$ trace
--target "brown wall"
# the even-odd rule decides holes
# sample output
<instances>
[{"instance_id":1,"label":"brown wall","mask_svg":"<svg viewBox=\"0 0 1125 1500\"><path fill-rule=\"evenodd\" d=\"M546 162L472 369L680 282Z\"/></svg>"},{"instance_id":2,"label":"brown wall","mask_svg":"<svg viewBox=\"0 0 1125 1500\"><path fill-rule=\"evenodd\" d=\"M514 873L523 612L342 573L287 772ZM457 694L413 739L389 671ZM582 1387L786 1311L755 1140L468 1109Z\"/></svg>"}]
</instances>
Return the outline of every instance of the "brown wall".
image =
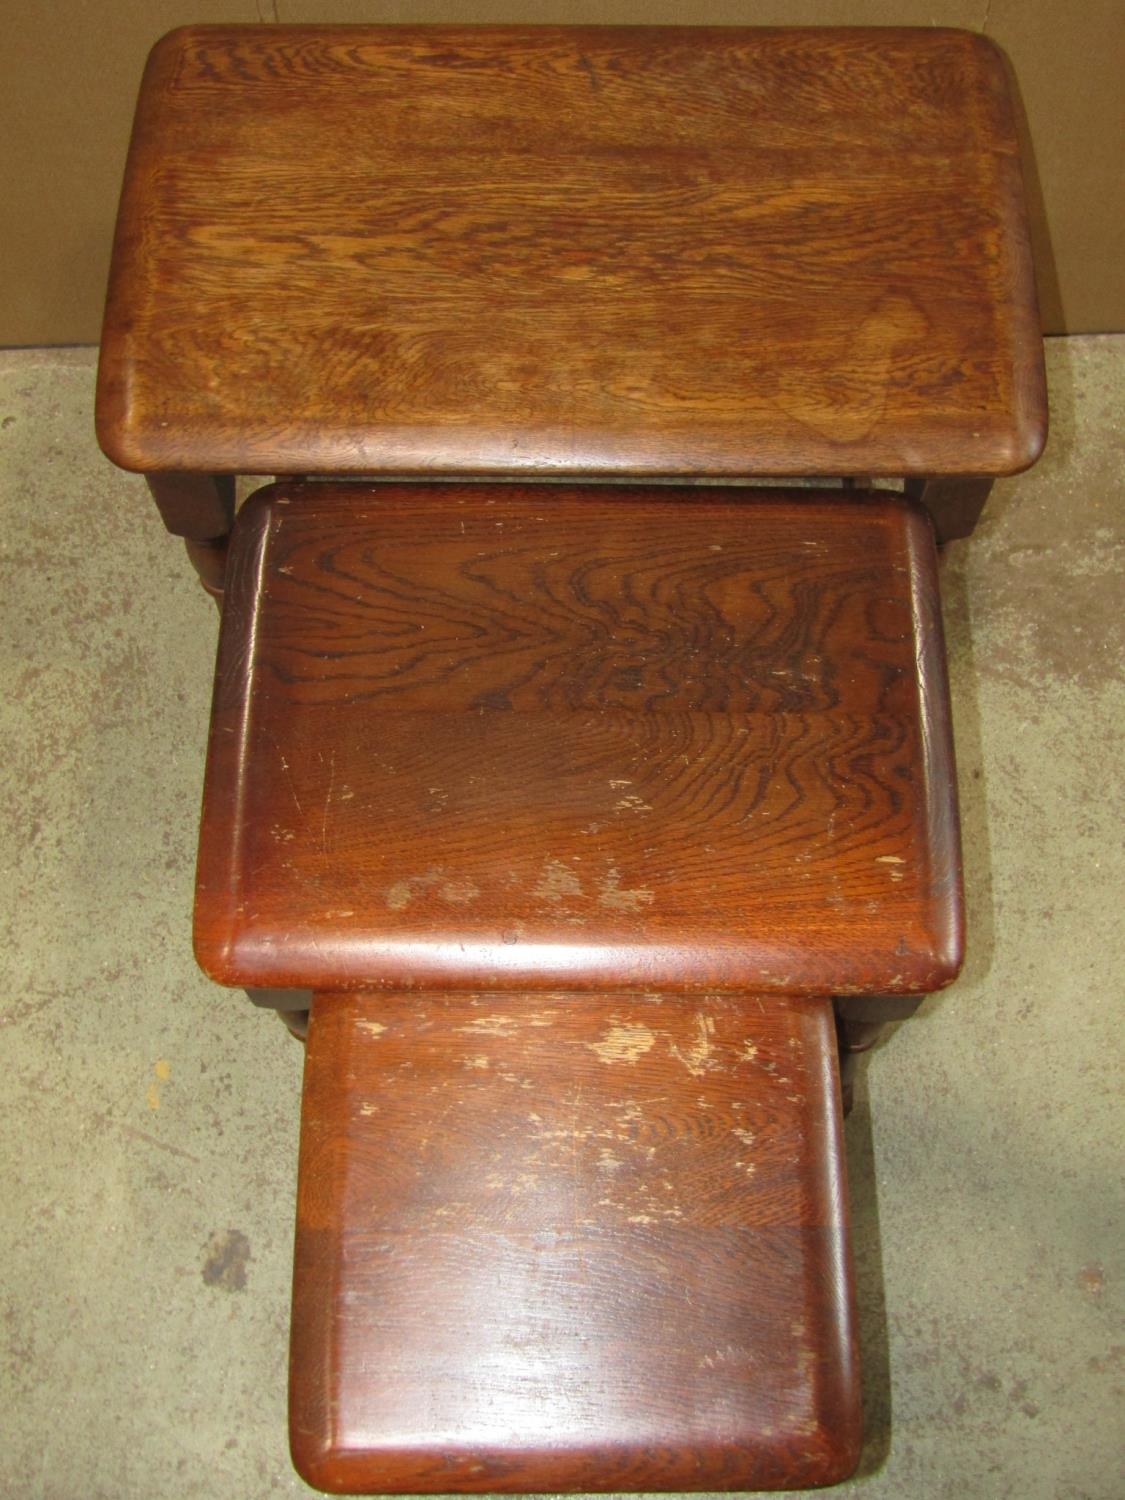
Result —
<instances>
[{"instance_id":1,"label":"brown wall","mask_svg":"<svg viewBox=\"0 0 1125 1500\"><path fill-rule=\"evenodd\" d=\"M1125 127L1125 4L1118 0L752 0L508 0L111 0L0 0L0 203L0 345L93 342L97 340L114 211L136 88L147 49L163 31L189 21L487 21L736 24L943 24L985 31L1007 49L1019 81L1030 131L1029 177L1044 325L1048 332L1125 331L1125 230L1121 166Z\"/></svg>"}]
</instances>

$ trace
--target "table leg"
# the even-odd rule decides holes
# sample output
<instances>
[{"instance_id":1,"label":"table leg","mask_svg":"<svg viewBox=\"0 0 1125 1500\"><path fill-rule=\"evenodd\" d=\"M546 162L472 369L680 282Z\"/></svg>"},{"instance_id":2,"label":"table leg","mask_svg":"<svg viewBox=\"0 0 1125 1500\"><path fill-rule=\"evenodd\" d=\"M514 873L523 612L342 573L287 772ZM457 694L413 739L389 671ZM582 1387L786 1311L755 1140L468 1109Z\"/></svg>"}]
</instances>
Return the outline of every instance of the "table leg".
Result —
<instances>
[{"instance_id":1,"label":"table leg","mask_svg":"<svg viewBox=\"0 0 1125 1500\"><path fill-rule=\"evenodd\" d=\"M915 1013L924 997L919 995L899 995L873 996L836 996L833 1002L838 1043L841 1091L844 1115L850 1113L854 1096L854 1087L859 1058L875 1045L887 1024L908 1018Z\"/></svg>"},{"instance_id":2,"label":"table leg","mask_svg":"<svg viewBox=\"0 0 1125 1500\"><path fill-rule=\"evenodd\" d=\"M309 1013L313 996L311 990L291 988L285 989L247 988L245 992L254 1004L265 1009L272 1009L294 1037L303 1042L307 1037Z\"/></svg>"},{"instance_id":3,"label":"table leg","mask_svg":"<svg viewBox=\"0 0 1125 1500\"><path fill-rule=\"evenodd\" d=\"M938 544L943 545L952 540L969 536L975 528L992 487L993 479L984 477L963 476L957 477L908 478L905 482L905 493L928 509L934 523Z\"/></svg>"},{"instance_id":4,"label":"table leg","mask_svg":"<svg viewBox=\"0 0 1125 1500\"><path fill-rule=\"evenodd\" d=\"M145 477L167 531L184 539L188 554L204 588L221 608L222 601L228 539L234 516L235 480L231 475L209 475L178 472L155 472Z\"/></svg>"}]
</instances>

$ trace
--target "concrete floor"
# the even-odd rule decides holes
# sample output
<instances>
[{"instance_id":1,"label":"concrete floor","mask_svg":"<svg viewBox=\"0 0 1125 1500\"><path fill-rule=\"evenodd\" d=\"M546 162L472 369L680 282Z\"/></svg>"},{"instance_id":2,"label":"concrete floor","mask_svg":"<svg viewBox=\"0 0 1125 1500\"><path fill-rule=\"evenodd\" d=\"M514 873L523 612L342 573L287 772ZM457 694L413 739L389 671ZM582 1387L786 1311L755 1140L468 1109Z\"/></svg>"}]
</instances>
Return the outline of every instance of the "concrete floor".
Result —
<instances>
[{"instance_id":1,"label":"concrete floor","mask_svg":"<svg viewBox=\"0 0 1125 1500\"><path fill-rule=\"evenodd\" d=\"M301 1053L274 1020L206 982L192 964L189 933L195 831L216 619L175 542L164 536L141 483L100 458L92 437L92 351L0 353L0 474L3 634L0 765L4 786L0 963L3 1355L0 1361L0 1495L74 1500L308 1494L288 1465L285 1430L286 1339ZM1122 740L1125 723L1125 485L1120 414L1125 403L1125 337L1051 343L1053 433L1047 456L1032 474L998 486L976 538L948 549L944 581L962 794L970 922L966 974L872 1057L848 1131L869 1437L860 1476L839 1493L875 1497L1119 1497L1125 1493L1122 1381L1121 1000L1125 967Z\"/></svg>"}]
</instances>

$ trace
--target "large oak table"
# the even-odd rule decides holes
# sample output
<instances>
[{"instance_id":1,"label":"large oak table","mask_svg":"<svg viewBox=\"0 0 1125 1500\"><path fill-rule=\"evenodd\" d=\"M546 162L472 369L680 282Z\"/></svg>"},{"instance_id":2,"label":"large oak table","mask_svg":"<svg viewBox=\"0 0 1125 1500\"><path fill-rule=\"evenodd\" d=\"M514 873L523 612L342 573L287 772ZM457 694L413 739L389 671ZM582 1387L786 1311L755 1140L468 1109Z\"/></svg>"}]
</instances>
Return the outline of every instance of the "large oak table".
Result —
<instances>
[{"instance_id":1,"label":"large oak table","mask_svg":"<svg viewBox=\"0 0 1125 1500\"><path fill-rule=\"evenodd\" d=\"M900 478L931 508L942 541L971 531L992 479L1033 463L1046 436L1041 345L1011 103L1000 53L983 37L951 30L207 26L174 31L154 49L142 86L114 248L98 390L98 436L112 460L146 475L167 527L183 537L207 586L220 592L236 474L637 479Z\"/></svg>"}]
</instances>

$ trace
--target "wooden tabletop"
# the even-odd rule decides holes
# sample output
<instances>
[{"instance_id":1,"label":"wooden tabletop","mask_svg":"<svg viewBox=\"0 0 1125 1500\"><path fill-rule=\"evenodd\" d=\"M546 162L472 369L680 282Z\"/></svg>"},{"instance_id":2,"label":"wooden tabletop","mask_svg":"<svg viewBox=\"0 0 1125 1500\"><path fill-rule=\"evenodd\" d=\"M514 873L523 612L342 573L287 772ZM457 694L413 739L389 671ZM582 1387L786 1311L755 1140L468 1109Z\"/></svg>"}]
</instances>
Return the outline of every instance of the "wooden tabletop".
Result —
<instances>
[{"instance_id":1,"label":"wooden tabletop","mask_svg":"<svg viewBox=\"0 0 1125 1500\"><path fill-rule=\"evenodd\" d=\"M1015 135L1001 57L985 38L950 30L235 26L183 28L157 44L144 78L124 185L103 342L97 421L104 450L126 469L213 472L678 476L1010 473L1035 460L1046 431L1041 352Z\"/></svg>"},{"instance_id":2,"label":"wooden tabletop","mask_svg":"<svg viewBox=\"0 0 1125 1500\"><path fill-rule=\"evenodd\" d=\"M441 988L741 988L770 993L929 993L956 975L962 949L956 807L934 552L927 519L895 497L718 489L359 484L287 483L259 492L237 520L221 632L197 884L196 953L223 984L333 989L376 984Z\"/></svg>"},{"instance_id":3,"label":"wooden tabletop","mask_svg":"<svg viewBox=\"0 0 1125 1500\"><path fill-rule=\"evenodd\" d=\"M319 995L313 1005L305 1073L293 1297L290 1427L294 1461L316 1488L351 1493L745 1490L824 1485L847 1476L858 1458L861 1421L834 1029L828 1000L779 1004L748 995L700 998L651 995L399 995Z\"/></svg>"}]
</instances>

